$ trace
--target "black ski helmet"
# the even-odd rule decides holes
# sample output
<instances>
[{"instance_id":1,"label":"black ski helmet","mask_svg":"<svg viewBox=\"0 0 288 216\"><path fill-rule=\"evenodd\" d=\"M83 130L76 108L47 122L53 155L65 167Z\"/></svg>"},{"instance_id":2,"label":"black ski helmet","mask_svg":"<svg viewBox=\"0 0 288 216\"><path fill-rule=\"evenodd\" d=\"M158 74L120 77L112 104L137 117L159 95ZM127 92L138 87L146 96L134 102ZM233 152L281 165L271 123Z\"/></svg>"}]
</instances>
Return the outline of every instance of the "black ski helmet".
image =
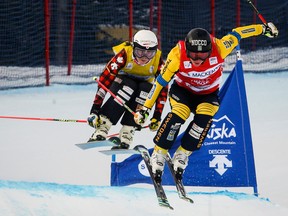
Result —
<instances>
[{"instance_id":1,"label":"black ski helmet","mask_svg":"<svg viewBox=\"0 0 288 216\"><path fill-rule=\"evenodd\" d=\"M205 29L199 28L195 28L191 30L190 30L185 39L185 41L187 52L210 52L212 47L210 35Z\"/></svg>"}]
</instances>

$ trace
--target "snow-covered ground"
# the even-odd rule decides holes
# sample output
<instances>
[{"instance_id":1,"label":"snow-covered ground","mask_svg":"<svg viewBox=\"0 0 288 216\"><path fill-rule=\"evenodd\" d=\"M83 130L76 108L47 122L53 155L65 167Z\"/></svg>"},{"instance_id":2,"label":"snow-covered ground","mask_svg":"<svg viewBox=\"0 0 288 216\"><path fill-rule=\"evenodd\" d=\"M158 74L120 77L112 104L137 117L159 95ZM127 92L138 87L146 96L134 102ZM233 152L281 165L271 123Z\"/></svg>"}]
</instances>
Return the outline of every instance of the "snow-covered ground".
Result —
<instances>
[{"instance_id":1,"label":"snow-covered ground","mask_svg":"<svg viewBox=\"0 0 288 216\"><path fill-rule=\"evenodd\" d=\"M288 215L288 190L287 186L288 178L288 165L286 133L288 122L288 117L285 113L288 109L288 73L273 73L271 74L245 74L245 78L249 109L258 185L259 197L255 197L247 192L241 193L230 188L188 188L189 196L193 198L196 203L190 204L178 199L174 188L167 187L167 195L175 210L171 211L157 206L155 195L151 185L134 185L130 187L110 187L110 157L103 155L95 149L82 151L73 144L87 140L94 130L84 123L74 123L50 121L39 121L0 119L0 215L6 216L33 215L38 216L51 215L97 215L101 214L112 215L183 215L223 215L242 215L271 215L284 216ZM54 85L47 87L28 88L0 91L0 116L18 116L69 119L81 119L85 120L89 112L95 94L96 84L88 85ZM146 129L136 134L135 143L152 147L153 133ZM111 133L117 133L121 126L112 127ZM166 105L164 113L170 109Z\"/></svg>"},{"instance_id":2,"label":"snow-covered ground","mask_svg":"<svg viewBox=\"0 0 288 216\"><path fill-rule=\"evenodd\" d=\"M149 216L189 216L193 215L214 216L222 215L223 216L253 216L257 215L266 216L270 216L274 215L281 216L286 216L288 211L287 208L277 205L264 198L258 198L253 195L249 195L244 193L233 193L226 190L215 192L192 192L188 194L195 200L194 204L189 203L178 198L176 192L170 189L166 190L167 196L170 202L173 206L174 210L167 209L158 206L153 189L147 189L136 187L122 187L61 185L49 183L25 183L21 182L7 183L0 180L0 215L7 216L60 216L79 216L83 215L88 216L102 215L115 216Z\"/></svg>"}]
</instances>

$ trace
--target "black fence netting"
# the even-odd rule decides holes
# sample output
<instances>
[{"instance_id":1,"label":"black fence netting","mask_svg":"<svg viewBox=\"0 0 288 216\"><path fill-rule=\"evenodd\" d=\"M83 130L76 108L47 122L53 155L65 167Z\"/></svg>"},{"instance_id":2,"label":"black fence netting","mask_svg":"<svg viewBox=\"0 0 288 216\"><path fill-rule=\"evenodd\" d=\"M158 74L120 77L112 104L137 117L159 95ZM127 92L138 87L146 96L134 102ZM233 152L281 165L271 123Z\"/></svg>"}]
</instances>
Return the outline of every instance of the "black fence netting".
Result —
<instances>
[{"instance_id":1,"label":"black fence netting","mask_svg":"<svg viewBox=\"0 0 288 216\"><path fill-rule=\"evenodd\" d=\"M212 0L181 0L177 1L171 0L160 1L122 0L83 0L79 1L67 0L40 1L2 0L0 4L0 68L1 84L0 89L6 88L6 81L17 80L13 85L21 88L20 80L34 80L34 85L44 84L35 80L39 77L45 79L45 26L47 15L44 10L45 2L49 2L50 21L49 36L49 46L50 56L49 60L51 81L58 76L67 74L67 70L71 33L71 26L74 3L75 9L74 30L72 72L73 78L90 76L101 71L104 65L113 55L111 47L125 40L129 40L129 15L132 1L133 34L138 29L151 29L159 35L164 59L172 47L188 33L191 28L202 27L211 32L215 23L215 37L222 37L236 27L238 18L240 17L240 25L262 23L246 0L237 1L225 0L216 0L213 9L211 5ZM245 55L249 64L248 71L284 71L288 69L287 57L288 35L287 27L288 21L288 2L283 0L263 1L253 1L267 21L272 21L279 29L279 36L275 39L270 39L264 36L246 39L241 41L241 49L245 61ZM276 64L266 68L267 59ZM212 9L216 14L212 17ZM68 82L73 82L71 76Z\"/></svg>"}]
</instances>

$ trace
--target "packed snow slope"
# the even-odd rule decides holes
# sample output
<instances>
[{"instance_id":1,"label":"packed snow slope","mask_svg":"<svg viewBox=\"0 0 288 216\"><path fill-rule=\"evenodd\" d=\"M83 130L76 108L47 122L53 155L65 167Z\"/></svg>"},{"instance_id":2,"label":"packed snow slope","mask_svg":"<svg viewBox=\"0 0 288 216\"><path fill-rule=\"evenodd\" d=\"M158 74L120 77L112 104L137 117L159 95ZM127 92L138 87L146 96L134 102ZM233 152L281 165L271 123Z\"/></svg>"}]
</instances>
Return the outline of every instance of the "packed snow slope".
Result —
<instances>
[{"instance_id":1,"label":"packed snow slope","mask_svg":"<svg viewBox=\"0 0 288 216\"><path fill-rule=\"evenodd\" d=\"M165 215L179 215L183 216L200 215L215 216L219 215L226 216L250 216L254 215L269 216L275 214L278 216L286 216L288 212L287 209L274 204L267 199L261 198L243 193L231 192L226 190L214 192L192 192L188 194L195 200L194 204L179 199L175 190L167 189L167 195L174 210L167 209L163 207L159 207L153 189L145 188L123 187L93 186L86 186L49 183L32 183L22 182L0 181L0 215L7 216L28 216L32 215L39 216L67 216L78 216L83 215L87 216L104 215L130 216Z\"/></svg>"}]
</instances>

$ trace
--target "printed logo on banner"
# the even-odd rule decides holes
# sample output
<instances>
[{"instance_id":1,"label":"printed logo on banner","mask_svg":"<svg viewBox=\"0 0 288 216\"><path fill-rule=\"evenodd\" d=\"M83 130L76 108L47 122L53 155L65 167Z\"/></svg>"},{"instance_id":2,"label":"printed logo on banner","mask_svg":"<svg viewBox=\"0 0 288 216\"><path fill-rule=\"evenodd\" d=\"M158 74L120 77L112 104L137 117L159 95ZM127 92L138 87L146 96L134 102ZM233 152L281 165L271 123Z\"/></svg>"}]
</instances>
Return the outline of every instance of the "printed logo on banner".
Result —
<instances>
[{"instance_id":1,"label":"printed logo on banner","mask_svg":"<svg viewBox=\"0 0 288 216\"><path fill-rule=\"evenodd\" d=\"M231 140L232 137L236 138L236 132L234 123L225 115L218 119L213 119L213 123L207 136L208 140L211 139L214 141L210 142L205 142L204 145L219 144L237 144L233 141L234 142L226 142L223 140L227 139Z\"/></svg>"},{"instance_id":2,"label":"printed logo on banner","mask_svg":"<svg viewBox=\"0 0 288 216\"><path fill-rule=\"evenodd\" d=\"M229 160L229 155L231 155L231 150L228 145L235 145L236 143L235 139L237 136L235 128L235 124L229 119L227 115L225 115L217 119L213 119L213 123L210 129L205 142L204 143L205 146L208 146L215 145L216 149L209 149L208 152L209 155L212 155L213 159L209 161L209 167L215 169L215 170L218 174L222 176L228 169L233 167L232 162L232 160ZM225 149L221 148L221 145L225 145Z\"/></svg>"},{"instance_id":3,"label":"printed logo on banner","mask_svg":"<svg viewBox=\"0 0 288 216\"><path fill-rule=\"evenodd\" d=\"M150 177L149 172L144 161L145 160L141 160L139 164L138 165L138 169L140 173L144 176L149 177L149 175Z\"/></svg>"},{"instance_id":4,"label":"printed logo on banner","mask_svg":"<svg viewBox=\"0 0 288 216\"><path fill-rule=\"evenodd\" d=\"M214 168L216 169L214 170L222 176L228 169L226 168L232 168L232 160L229 160L227 157L229 156L224 154L216 155L213 154L213 160L209 161L209 167ZM220 151L221 153L221 150ZM210 152L209 153L210 155Z\"/></svg>"},{"instance_id":5,"label":"printed logo on banner","mask_svg":"<svg viewBox=\"0 0 288 216\"><path fill-rule=\"evenodd\" d=\"M219 93L220 100L222 104L215 116L211 127L200 151L195 151L189 161L192 165L187 167L183 181L186 186L238 187L254 187L254 194L258 194L255 168L252 144L250 128L249 118L242 66L242 61L237 61L237 64L225 82ZM147 170L141 156L137 154L131 156L119 163L114 160L111 164L111 186L124 186L137 183L151 183ZM169 172L164 171L163 176L163 185L175 185ZM174 145L170 151L171 155L173 154L181 143L182 138L184 134L182 133L177 138ZM150 153L154 150L149 149ZM165 169L168 169L166 165Z\"/></svg>"}]
</instances>

